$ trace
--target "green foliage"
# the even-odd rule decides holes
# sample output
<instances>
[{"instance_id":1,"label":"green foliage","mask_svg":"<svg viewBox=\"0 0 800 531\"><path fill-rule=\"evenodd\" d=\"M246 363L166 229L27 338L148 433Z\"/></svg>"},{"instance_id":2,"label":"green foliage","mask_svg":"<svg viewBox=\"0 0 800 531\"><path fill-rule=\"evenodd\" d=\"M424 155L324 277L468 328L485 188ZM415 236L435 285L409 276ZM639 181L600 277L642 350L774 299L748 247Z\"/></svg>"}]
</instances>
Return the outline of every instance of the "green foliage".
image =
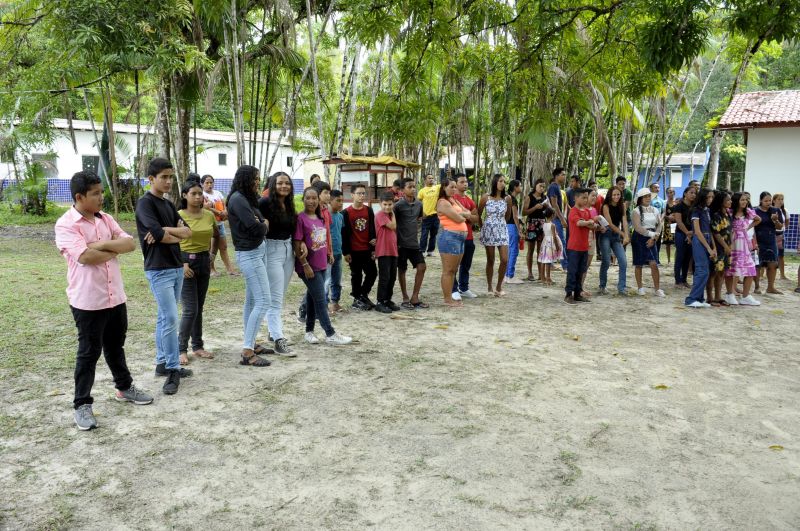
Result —
<instances>
[{"instance_id":1,"label":"green foliage","mask_svg":"<svg viewBox=\"0 0 800 531\"><path fill-rule=\"evenodd\" d=\"M705 11L709 6L708 0L671 0L653 3L653 18L641 26L641 56L651 69L663 75L679 70L689 60L697 56L702 50L708 38L710 27Z\"/></svg>"},{"instance_id":2,"label":"green foliage","mask_svg":"<svg viewBox=\"0 0 800 531\"><path fill-rule=\"evenodd\" d=\"M10 203L12 212L16 209L20 214L24 214L41 217L46 215L47 211L47 197L48 185L43 164L39 162L33 162L26 165L22 179L9 185L4 192L4 196Z\"/></svg>"}]
</instances>

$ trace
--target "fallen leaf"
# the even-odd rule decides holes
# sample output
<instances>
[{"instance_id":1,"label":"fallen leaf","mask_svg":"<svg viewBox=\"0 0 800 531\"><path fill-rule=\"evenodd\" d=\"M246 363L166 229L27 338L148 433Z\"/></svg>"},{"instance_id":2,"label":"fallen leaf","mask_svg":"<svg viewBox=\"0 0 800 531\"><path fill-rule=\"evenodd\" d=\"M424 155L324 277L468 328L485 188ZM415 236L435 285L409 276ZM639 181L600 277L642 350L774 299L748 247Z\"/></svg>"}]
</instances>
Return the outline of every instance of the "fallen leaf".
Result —
<instances>
[{"instance_id":1,"label":"fallen leaf","mask_svg":"<svg viewBox=\"0 0 800 531\"><path fill-rule=\"evenodd\" d=\"M218 293L221 291L220 288L209 288L208 291L208 293L215 294L213 293Z\"/></svg>"},{"instance_id":2,"label":"fallen leaf","mask_svg":"<svg viewBox=\"0 0 800 531\"><path fill-rule=\"evenodd\" d=\"M777 315L781 315L785 314L785 311L780 309L775 309L771 311L772 314Z\"/></svg>"},{"instance_id":3,"label":"fallen leaf","mask_svg":"<svg viewBox=\"0 0 800 531\"><path fill-rule=\"evenodd\" d=\"M760 325L760 320L754 320L753 324L756 325Z\"/></svg>"},{"instance_id":4,"label":"fallen leaf","mask_svg":"<svg viewBox=\"0 0 800 531\"><path fill-rule=\"evenodd\" d=\"M770 448L769 449L773 451L781 451L785 448L781 445L772 445L768 447Z\"/></svg>"},{"instance_id":5,"label":"fallen leaf","mask_svg":"<svg viewBox=\"0 0 800 531\"><path fill-rule=\"evenodd\" d=\"M578 335L576 335L571 338L575 341L579 341L580 340L580 336Z\"/></svg>"},{"instance_id":6,"label":"fallen leaf","mask_svg":"<svg viewBox=\"0 0 800 531\"><path fill-rule=\"evenodd\" d=\"M434 329L439 329L444 330L449 329L449 327L448 325L440 324L434 326Z\"/></svg>"},{"instance_id":7,"label":"fallen leaf","mask_svg":"<svg viewBox=\"0 0 800 531\"><path fill-rule=\"evenodd\" d=\"M530 345L536 342L537 338L533 337L531 337L526 340L526 344Z\"/></svg>"},{"instance_id":8,"label":"fallen leaf","mask_svg":"<svg viewBox=\"0 0 800 531\"><path fill-rule=\"evenodd\" d=\"M613 352L612 355L614 356L618 356L619 353L617 352Z\"/></svg>"},{"instance_id":9,"label":"fallen leaf","mask_svg":"<svg viewBox=\"0 0 800 531\"><path fill-rule=\"evenodd\" d=\"M668 390L669 388L670 387L664 384L659 384L654 386L653 385L653 389L658 390Z\"/></svg>"}]
</instances>

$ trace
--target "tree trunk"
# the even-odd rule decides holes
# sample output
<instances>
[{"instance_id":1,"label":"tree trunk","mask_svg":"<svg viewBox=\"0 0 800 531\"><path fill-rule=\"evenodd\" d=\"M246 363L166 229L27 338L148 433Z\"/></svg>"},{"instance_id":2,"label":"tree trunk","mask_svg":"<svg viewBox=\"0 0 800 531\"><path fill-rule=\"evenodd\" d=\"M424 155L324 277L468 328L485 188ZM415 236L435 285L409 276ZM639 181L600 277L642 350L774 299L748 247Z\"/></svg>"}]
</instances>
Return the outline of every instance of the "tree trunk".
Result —
<instances>
[{"instance_id":1,"label":"tree trunk","mask_svg":"<svg viewBox=\"0 0 800 531\"><path fill-rule=\"evenodd\" d=\"M347 70L350 60L349 61L350 46L346 42L342 60L342 65L340 79L340 93L335 133L333 142L330 151L340 156L342 148L343 142L346 106L347 91L350 78L347 74Z\"/></svg>"},{"instance_id":2,"label":"tree trunk","mask_svg":"<svg viewBox=\"0 0 800 531\"><path fill-rule=\"evenodd\" d=\"M159 90L159 102L157 120L157 128L159 136L159 156L169 159L172 145L171 139L170 124L171 90L170 84L167 78L162 78Z\"/></svg>"},{"instance_id":3,"label":"tree trunk","mask_svg":"<svg viewBox=\"0 0 800 531\"><path fill-rule=\"evenodd\" d=\"M104 110L104 119L108 134L109 150L109 159L111 174L109 178L111 184L111 188L114 216L117 217L119 213L119 184L115 148L115 141L113 115L113 111L111 103L111 96L109 88L106 83L104 89L101 85L101 95L103 96Z\"/></svg>"},{"instance_id":4,"label":"tree trunk","mask_svg":"<svg viewBox=\"0 0 800 531\"><path fill-rule=\"evenodd\" d=\"M308 15L306 19L309 42L311 67L314 90L316 106L316 114L318 129L318 138L320 153L323 160L328 159L324 144L324 130L318 76L316 64L316 47L314 42L311 18L311 9L310 0L305 0L306 7ZM329 170L328 165L324 165L325 180L329 180Z\"/></svg>"}]
</instances>

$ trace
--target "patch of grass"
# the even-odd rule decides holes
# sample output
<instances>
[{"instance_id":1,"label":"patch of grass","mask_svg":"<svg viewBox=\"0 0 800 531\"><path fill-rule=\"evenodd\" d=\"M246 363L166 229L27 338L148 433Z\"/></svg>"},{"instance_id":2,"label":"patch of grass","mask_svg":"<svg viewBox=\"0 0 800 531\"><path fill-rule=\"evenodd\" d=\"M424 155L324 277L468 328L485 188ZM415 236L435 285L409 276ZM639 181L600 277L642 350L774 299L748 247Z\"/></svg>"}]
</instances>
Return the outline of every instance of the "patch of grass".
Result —
<instances>
[{"instance_id":1,"label":"patch of grass","mask_svg":"<svg viewBox=\"0 0 800 531\"><path fill-rule=\"evenodd\" d=\"M19 208L13 207L9 202L0 202L0 226L24 226L35 225L54 224L57 220L68 208L68 207L58 205L54 203L48 202L46 207L47 213L45 216L37 216L20 212Z\"/></svg>"},{"instance_id":2,"label":"patch of grass","mask_svg":"<svg viewBox=\"0 0 800 531\"><path fill-rule=\"evenodd\" d=\"M457 439L461 439L469 437L481 433L481 429L474 425L471 424L467 425L456 427L449 430L452 436Z\"/></svg>"},{"instance_id":3,"label":"patch of grass","mask_svg":"<svg viewBox=\"0 0 800 531\"><path fill-rule=\"evenodd\" d=\"M480 496L474 495L468 495L463 493L459 493L456 497L456 499L477 507L483 507L488 503L485 499Z\"/></svg>"},{"instance_id":4,"label":"patch of grass","mask_svg":"<svg viewBox=\"0 0 800 531\"><path fill-rule=\"evenodd\" d=\"M74 512L73 507L66 502L63 498L58 498L52 505L53 513L49 516L40 524L35 528L42 531L55 531L66 530L72 528L72 524L74 517Z\"/></svg>"},{"instance_id":5,"label":"patch of grass","mask_svg":"<svg viewBox=\"0 0 800 531\"><path fill-rule=\"evenodd\" d=\"M565 467L556 474L556 479L560 481L562 485L568 486L574 484L577 479L582 475L582 471L577 465L578 455L569 451L563 450L559 452L558 461Z\"/></svg>"}]
</instances>

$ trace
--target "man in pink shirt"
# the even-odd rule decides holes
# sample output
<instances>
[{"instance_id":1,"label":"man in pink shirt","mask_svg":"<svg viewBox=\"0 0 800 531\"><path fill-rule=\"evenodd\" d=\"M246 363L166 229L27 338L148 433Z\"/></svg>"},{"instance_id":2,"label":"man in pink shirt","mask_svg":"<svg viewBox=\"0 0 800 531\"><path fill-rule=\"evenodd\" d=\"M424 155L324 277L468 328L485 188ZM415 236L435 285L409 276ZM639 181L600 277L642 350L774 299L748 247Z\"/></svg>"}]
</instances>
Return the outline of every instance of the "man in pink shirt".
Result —
<instances>
[{"instance_id":1,"label":"man in pink shirt","mask_svg":"<svg viewBox=\"0 0 800 531\"><path fill-rule=\"evenodd\" d=\"M135 250L135 242L111 216L101 211L103 203L103 189L99 178L92 171L82 171L72 176L70 187L74 204L55 224L56 245L67 262L67 296L78 331L78 348L76 357L74 407L76 424L81 431L98 427L92 411L93 399L91 395L97 362L102 351L113 376L116 389L115 399L140 405L149 404L154 400L151 396L133 385L131 375L126 363L124 345L127 329L126 299L117 255Z\"/></svg>"}]
</instances>

